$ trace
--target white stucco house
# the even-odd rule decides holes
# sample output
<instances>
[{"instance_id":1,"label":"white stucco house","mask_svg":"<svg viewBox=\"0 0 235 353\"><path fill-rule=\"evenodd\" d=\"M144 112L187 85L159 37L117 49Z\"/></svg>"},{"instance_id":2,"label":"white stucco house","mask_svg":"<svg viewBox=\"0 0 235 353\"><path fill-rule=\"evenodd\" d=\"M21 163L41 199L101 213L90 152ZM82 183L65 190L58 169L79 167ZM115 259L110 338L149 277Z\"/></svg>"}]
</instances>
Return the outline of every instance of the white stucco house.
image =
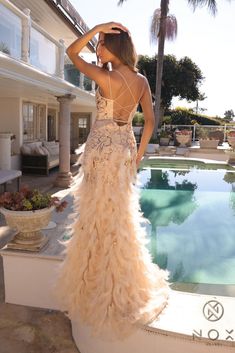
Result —
<instances>
[{"instance_id":1,"label":"white stucco house","mask_svg":"<svg viewBox=\"0 0 235 353\"><path fill-rule=\"evenodd\" d=\"M71 178L70 171L70 152L80 144L84 143L86 139L95 116L95 100L94 95L95 85L75 68L65 53L66 47L78 37L88 30L84 21L68 0L0 0L0 139L7 139L7 132L16 136L11 145L10 161L9 168L14 169L21 169L21 154L22 146L28 143L38 141L59 141L59 160L60 170L57 183L65 186L69 184ZM95 52L96 39L94 38L84 50L84 55ZM6 160L8 152L4 150L4 143L0 143L0 155Z\"/></svg>"}]
</instances>

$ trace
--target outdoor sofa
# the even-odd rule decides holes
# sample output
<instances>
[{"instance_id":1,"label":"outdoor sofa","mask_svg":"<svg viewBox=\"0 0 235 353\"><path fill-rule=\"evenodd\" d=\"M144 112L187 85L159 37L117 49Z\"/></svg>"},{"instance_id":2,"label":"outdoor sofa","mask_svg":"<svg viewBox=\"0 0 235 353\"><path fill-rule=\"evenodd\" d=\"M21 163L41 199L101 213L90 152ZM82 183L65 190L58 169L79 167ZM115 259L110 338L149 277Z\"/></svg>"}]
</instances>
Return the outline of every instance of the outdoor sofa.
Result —
<instances>
[{"instance_id":1,"label":"outdoor sofa","mask_svg":"<svg viewBox=\"0 0 235 353\"><path fill-rule=\"evenodd\" d=\"M24 143L21 148L21 164L22 172L26 174L30 174L49 175L49 170L59 165L59 143L55 141L36 141L32 142Z\"/></svg>"}]
</instances>

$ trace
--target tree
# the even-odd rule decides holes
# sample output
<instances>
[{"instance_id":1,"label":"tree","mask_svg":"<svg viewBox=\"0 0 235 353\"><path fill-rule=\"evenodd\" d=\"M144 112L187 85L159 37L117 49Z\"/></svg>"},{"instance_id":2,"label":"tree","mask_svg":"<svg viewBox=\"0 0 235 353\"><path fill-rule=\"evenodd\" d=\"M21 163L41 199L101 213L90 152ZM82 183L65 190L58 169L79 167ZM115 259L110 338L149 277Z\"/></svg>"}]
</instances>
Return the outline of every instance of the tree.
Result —
<instances>
[{"instance_id":1,"label":"tree","mask_svg":"<svg viewBox=\"0 0 235 353\"><path fill-rule=\"evenodd\" d=\"M159 123L162 120L163 112L161 101L162 78L164 55L164 47L166 38L170 39L174 39L177 33L177 22L175 17L168 14L169 10L169 0L161 0L160 9L156 9L153 14L150 31L151 42L158 42L158 55L156 75L155 98L155 121L154 136L156 136ZM120 0L117 4L121 4L126 0Z\"/></svg>"},{"instance_id":2,"label":"tree","mask_svg":"<svg viewBox=\"0 0 235 353\"><path fill-rule=\"evenodd\" d=\"M204 99L204 95L200 92L199 88L201 83L204 78L200 69L190 58L186 57L178 60L172 55L166 55L164 60L163 67L162 85L161 96L161 106L163 112L170 107L173 97L178 97L181 99L185 99L190 102ZM153 97L155 97L156 77L156 70L157 66L156 61L159 59L155 56L151 57L147 56L139 56L138 67L141 73L142 73L147 77Z\"/></svg>"},{"instance_id":3,"label":"tree","mask_svg":"<svg viewBox=\"0 0 235 353\"><path fill-rule=\"evenodd\" d=\"M158 40L158 61L157 63L158 67L156 73L157 77L156 82L156 90L155 95L156 99L155 110L155 125L154 136L156 136L157 129L159 124L159 121L162 115L161 112L161 97L162 79L162 75L164 56L164 47L165 39L170 31L173 34L169 37L171 38L175 36L177 31L177 24L176 19L172 16L168 16L169 8L169 0L161 0L160 9L155 10L152 21L151 30L151 38L154 38ZM207 6L210 11L215 14L217 10L217 4L216 0L187 0L194 10L199 6ZM122 3L128 0L119 0L118 5L124 4ZM167 28L169 27L169 32Z\"/></svg>"},{"instance_id":4,"label":"tree","mask_svg":"<svg viewBox=\"0 0 235 353\"><path fill-rule=\"evenodd\" d=\"M217 1L215 0L187 0L189 5L191 5L195 11L197 7L200 7L207 6L210 12L214 15L216 14L217 10Z\"/></svg>"},{"instance_id":5,"label":"tree","mask_svg":"<svg viewBox=\"0 0 235 353\"><path fill-rule=\"evenodd\" d=\"M165 39L174 39L177 33L177 22L175 17L169 14L169 0L161 0L160 9L156 9L153 15L151 24L150 35L152 42L158 42L158 55L156 75L155 98L155 123L154 136L156 136L159 123L161 123L163 115L163 107L161 99L162 81L164 54Z\"/></svg>"},{"instance_id":6,"label":"tree","mask_svg":"<svg viewBox=\"0 0 235 353\"><path fill-rule=\"evenodd\" d=\"M224 115L224 119L229 122L233 120L233 117L235 117L234 111L231 109L226 111L225 111Z\"/></svg>"}]
</instances>

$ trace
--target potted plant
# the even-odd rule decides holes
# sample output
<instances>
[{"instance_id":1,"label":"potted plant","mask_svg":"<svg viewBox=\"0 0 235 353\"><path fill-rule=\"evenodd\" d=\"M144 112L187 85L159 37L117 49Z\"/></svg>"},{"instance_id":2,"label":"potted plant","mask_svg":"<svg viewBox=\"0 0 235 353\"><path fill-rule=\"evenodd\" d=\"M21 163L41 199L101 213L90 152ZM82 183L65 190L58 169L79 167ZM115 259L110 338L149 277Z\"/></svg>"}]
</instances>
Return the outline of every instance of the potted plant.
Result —
<instances>
[{"instance_id":1,"label":"potted plant","mask_svg":"<svg viewBox=\"0 0 235 353\"><path fill-rule=\"evenodd\" d=\"M8 244L8 248L31 251L38 251L47 244L49 240L41 231L42 228L47 226L51 218L52 212L54 209L58 212L62 211L67 205L66 201L61 202L57 197L54 197L47 193L45 194L36 189L32 190L26 187L17 192L6 192L0 195L0 212L5 216L6 222L9 227L17 229L17 233L12 241Z\"/></svg>"},{"instance_id":2,"label":"potted plant","mask_svg":"<svg viewBox=\"0 0 235 353\"><path fill-rule=\"evenodd\" d=\"M198 130L198 135L200 148L210 149L217 148L220 141L216 134L215 134L208 132L208 130L204 128L200 128L199 132Z\"/></svg>"},{"instance_id":3,"label":"potted plant","mask_svg":"<svg viewBox=\"0 0 235 353\"><path fill-rule=\"evenodd\" d=\"M10 51L7 44L4 42L0 42L0 51L6 54L10 55Z\"/></svg>"},{"instance_id":4,"label":"potted plant","mask_svg":"<svg viewBox=\"0 0 235 353\"><path fill-rule=\"evenodd\" d=\"M235 130L232 130L228 131L227 135L227 139L229 144L234 151L235 149Z\"/></svg>"},{"instance_id":5,"label":"potted plant","mask_svg":"<svg viewBox=\"0 0 235 353\"><path fill-rule=\"evenodd\" d=\"M144 118L143 113L139 112L136 112L133 118L132 123L133 126L138 126L142 127L144 124Z\"/></svg>"},{"instance_id":6,"label":"potted plant","mask_svg":"<svg viewBox=\"0 0 235 353\"><path fill-rule=\"evenodd\" d=\"M215 149L218 147L219 142L220 141L212 138L208 139L210 138L206 139L201 139L199 140L200 148Z\"/></svg>"},{"instance_id":7,"label":"potted plant","mask_svg":"<svg viewBox=\"0 0 235 353\"><path fill-rule=\"evenodd\" d=\"M229 144L231 148L232 149L225 150L225 152L228 156L228 158L227 162L231 164L234 164L235 162L235 130L229 130L227 134L227 139Z\"/></svg>"},{"instance_id":8,"label":"potted plant","mask_svg":"<svg viewBox=\"0 0 235 353\"><path fill-rule=\"evenodd\" d=\"M183 147L190 146L192 142L192 130L182 129L184 130L177 130L175 131L175 135L176 143L177 141L180 145L180 147Z\"/></svg>"},{"instance_id":9,"label":"potted plant","mask_svg":"<svg viewBox=\"0 0 235 353\"><path fill-rule=\"evenodd\" d=\"M159 135L159 142L161 146L168 146L170 141L171 136L170 132L166 130L162 130Z\"/></svg>"},{"instance_id":10,"label":"potted plant","mask_svg":"<svg viewBox=\"0 0 235 353\"><path fill-rule=\"evenodd\" d=\"M217 144L222 145L224 141L224 134L223 130L215 129L217 130L213 130L209 131L208 136L210 140L219 140L219 143Z\"/></svg>"}]
</instances>

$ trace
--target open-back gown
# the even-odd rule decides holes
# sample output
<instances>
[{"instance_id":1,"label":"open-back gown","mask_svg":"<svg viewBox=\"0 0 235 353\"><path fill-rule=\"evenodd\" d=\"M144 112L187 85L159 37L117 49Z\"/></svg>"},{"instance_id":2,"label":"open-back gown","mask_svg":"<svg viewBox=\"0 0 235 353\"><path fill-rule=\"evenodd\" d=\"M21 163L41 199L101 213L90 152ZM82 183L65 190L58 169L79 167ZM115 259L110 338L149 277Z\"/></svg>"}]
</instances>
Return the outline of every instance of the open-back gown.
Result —
<instances>
[{"instance_id":1,"label":"open-back gown","mask_svg":"<svg viewBox=\"0 0 235 353\"><path fill-rule=\"evenodd\" d=\"M127 335L139 324L145 324L154 320L166 305L168 294L167 273L152 263L150 255L146 247L146 234L142 223L144 219L140 211L138 192L135 185L136 181L136 144L132 128L132 119L138 104L132 92L132 83L128 83L122 75L124 87L119 97L107 99L102 96L99 89L96 91L97 116L86 143L81 170L83 174L75 196L77 205L78 217L74 224L73 235L68 244L66 257L61 269L57 286L57 293L60 299L62 309L68 312L69 317L75 321L77 317L92 328L94 333L102 335L110 329L118 338ZM132 98L129 104L124 106L120 103L123 96L129 94ZM125 122L118 117L118 112L125 112L129 115ZM110 96L112 97L112 89L109 75Z\"/></svg>"}]
</instances>

